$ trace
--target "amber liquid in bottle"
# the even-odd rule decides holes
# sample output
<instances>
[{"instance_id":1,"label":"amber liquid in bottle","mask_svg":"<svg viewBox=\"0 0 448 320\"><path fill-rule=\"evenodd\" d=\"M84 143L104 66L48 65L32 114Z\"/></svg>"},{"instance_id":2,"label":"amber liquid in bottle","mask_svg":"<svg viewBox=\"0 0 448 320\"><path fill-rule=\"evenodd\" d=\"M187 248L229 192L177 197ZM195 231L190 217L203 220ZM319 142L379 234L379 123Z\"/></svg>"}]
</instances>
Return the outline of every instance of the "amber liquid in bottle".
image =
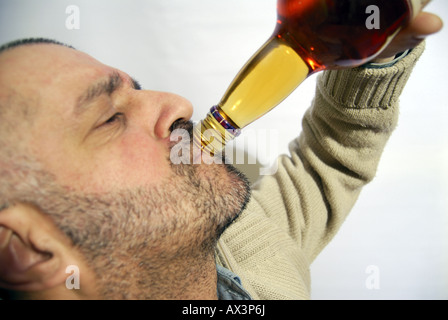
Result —
<instances>
[{"instance_id":1,"label":"amber liquid in bottle","mask_svg":"<svg viewBox=\"0 0 448 320\"><path fill-rule=\"evenodd\" d=\"M278 0L277 8L278 18L275 31L265 44L261 47L237 75L218 105L212 109L204 120L195 127L195 143L210 154L218 153L227 142L239 134L239 130L262 116L276 106L313 73L327 69L335 69L359 66L376 57L387 45L404 25L409 22L412 16L412 5L408 0ZM375 12L371 9L379 10L375 24L368 25L369 19Z\"/></svg>"}]
</instances>

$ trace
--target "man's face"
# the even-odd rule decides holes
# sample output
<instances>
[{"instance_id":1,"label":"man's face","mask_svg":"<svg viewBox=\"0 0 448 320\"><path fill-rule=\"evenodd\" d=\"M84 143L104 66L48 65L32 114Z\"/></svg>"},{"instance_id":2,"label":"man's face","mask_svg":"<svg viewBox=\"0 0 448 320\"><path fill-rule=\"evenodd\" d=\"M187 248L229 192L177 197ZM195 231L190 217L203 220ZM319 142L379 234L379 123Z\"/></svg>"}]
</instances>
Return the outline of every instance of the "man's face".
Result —
<instances>
[{"instance_id":1,"label":"man's face","mask_svg":"<svg viewBox=\"0 0 448 320\"><path fill-rule=\"evenodd\" d=\"M31 191L35 196L30 196L82 250L90 262L103 272L108 268L118 267L110 264L111 256L121 257L124 266L153 269L155 264L171 257L192 256L195 250L211 249L222 230L236 217L247 201L249 192L246 180L231 167L224 165L173 165L170 160L170 151L173 144L170 140L170 129L177 119L189 120L193 111L189 102L173 94L139 90L138 84L126 74L99 62L84 53L58 45L42 44L16 48L1 54L0 99L6 99L10 95L18 95L28 104L32 118L27 129L26 141L32 157L36 159L44 173L40 178L40 185ZM191 124L178 124L182 128L191 129ZM113 284L113 275L109 272L108 284ZM117 283L122 280L117 273Z\"/></svg>"},{"instance_id":2,"label":"man's face","mask_svg":"<svg viewBox=\"0 0 448 320\"><path fill-rule=\"evenodd\" d=\"M193 111L189 102L173 94L138 90L130 77L122 72L100 63L83 53L60 46L52 45L37 45L15 49L13 52L6 52L4 59L10 60L2 64L2 86L12 89L19 93L37 109L33 122L30 144L40 160L56 176L59 183L86 192L100 193L144 184L157 185L170 173L170 164L167 160L170 145L169 130L174 121L181 118L189 119Z\"/></svg>"}]
</instances>

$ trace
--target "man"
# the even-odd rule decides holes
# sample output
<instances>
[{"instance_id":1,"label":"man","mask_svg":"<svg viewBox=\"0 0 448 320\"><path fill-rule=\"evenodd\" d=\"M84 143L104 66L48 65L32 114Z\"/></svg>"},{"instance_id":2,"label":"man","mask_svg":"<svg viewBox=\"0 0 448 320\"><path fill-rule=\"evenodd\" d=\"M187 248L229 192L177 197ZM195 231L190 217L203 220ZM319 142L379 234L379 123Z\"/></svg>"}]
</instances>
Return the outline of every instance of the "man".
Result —
<instances>
[{"instance_id":1,"label":"man","mask_svg":"<svg viewBox=\"0 0 448 320\"><path fill-rule=\"evenodd\" d=\"M378 59L379 64L349 70L324 72L319 79L315 102L304 118L303 134L291 144L291 156L280 158L277 174L263 178L250 190L245 177L229 165L175 165L170 160L170 152L175 143L169 139L173 129L191 130L192 107L189 102L173 94L142 90L139 84L126 74L74 49L49 40L40 39L11 43L0 50L0 285L11 298L65 299L306 299L310 297L309 265L335 234L356 200L362 186L373 178L383 148L397 121L397 101L414 64L423 51L422 38L439 30L442 24L438 16L422 13L395 39ZM79 287L69 275L72 269L79 278ZM415 47L409 54L395 55Z\"/></svg>"}]
</instances>

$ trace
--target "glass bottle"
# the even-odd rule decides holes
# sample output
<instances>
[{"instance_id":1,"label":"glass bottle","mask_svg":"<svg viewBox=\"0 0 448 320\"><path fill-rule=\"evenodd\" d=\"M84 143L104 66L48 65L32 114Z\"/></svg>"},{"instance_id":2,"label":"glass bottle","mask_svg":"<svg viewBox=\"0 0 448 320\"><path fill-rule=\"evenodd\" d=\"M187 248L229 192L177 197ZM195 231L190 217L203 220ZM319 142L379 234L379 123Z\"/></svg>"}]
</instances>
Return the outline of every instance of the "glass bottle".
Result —
<instances>
[{"instance_id":1,"label":"glass bottle","mask_svg":"<svg viewBox=\"0 0 448 320\"><path fill-rule=\"evenodd\" d=\"M212 155L222 150L226 143L240 134L240 130L266 113L276 106L301 84L307 78L314 73L324 70L356 67L364 64L378 56L403 27L415 17L429 0L278 0L277 5L278 18L275 30L267 41L244 66L230 85L219 104L211 108L205 119L198 123L194 129L194 141L196 146Z\"/></svg>"}]
</instances>

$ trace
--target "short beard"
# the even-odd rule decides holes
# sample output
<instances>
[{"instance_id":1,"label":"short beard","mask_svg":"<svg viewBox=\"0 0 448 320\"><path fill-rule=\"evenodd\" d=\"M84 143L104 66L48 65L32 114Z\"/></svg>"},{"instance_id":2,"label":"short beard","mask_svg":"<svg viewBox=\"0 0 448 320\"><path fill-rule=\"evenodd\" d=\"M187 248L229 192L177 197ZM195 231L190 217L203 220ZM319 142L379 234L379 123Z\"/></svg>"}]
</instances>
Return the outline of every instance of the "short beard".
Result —
<instances>
[{"instance_id":1,"label":"short beard","mask_svg":"<svg viewBox=\"0 0 448 320\"><path fill-rule=\"evenodd\" d=\"M216 247L216 242L227 227L235 221L248 202L250 195L249 181L238 170L228 164L199 165L171 164L172 174L165 179L164 183L157 186L140 186L130 190L121 190L103 194L89 194L71 191L67 188L58 185L53 177L46 172L37 173L40 186L33 186L32 195L26 194L27 199L53 218L56 224L82 253L101 281L100 294L106 299L117 298L152 299L157 291L155 287L163 285L154 280L164 278L160 273L176 263L184 268L192 266L194 260L199 268L201 261L212 258ZM189 122L177 122L173 128L182 128L190 130L193 125Z\"/></svg>"}]
</instances>

